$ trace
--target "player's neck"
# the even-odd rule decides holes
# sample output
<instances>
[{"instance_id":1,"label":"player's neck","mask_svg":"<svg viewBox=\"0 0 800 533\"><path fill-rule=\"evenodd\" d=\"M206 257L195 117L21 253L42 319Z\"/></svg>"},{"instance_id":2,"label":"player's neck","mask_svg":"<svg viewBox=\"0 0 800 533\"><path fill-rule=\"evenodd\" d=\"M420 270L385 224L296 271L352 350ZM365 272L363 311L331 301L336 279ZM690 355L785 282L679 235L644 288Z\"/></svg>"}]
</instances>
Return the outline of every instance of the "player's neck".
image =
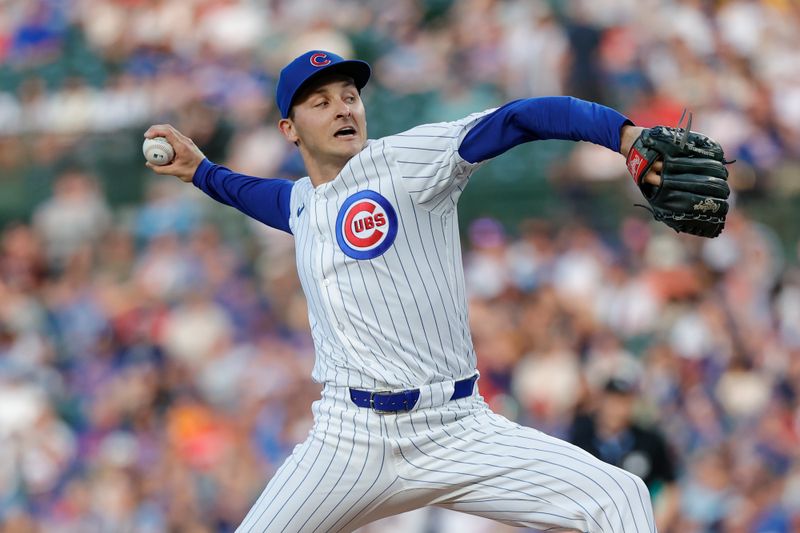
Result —
<instances>
[{"instance_id":1,"label":"player's neck","mask_svg":"<svg viewBox=\"0 0 800 533\"><path fill-rule=\"evenodd\" d=\"M319 158L312 157L306 154L302 154L305 166L311 181L314 187L333 181L338 175L344 167L350 158L341 158L324 160Z\"/></svg>"}]
</instances>

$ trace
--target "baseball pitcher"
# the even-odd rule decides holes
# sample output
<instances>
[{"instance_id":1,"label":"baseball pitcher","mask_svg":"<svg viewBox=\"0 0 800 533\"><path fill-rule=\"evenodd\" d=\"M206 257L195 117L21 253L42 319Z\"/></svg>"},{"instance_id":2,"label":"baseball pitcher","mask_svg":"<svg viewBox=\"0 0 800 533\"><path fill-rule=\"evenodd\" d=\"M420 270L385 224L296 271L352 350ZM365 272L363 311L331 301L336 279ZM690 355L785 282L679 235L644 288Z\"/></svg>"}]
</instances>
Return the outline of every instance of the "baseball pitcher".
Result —
<instances>
[{"instance_id":1,"label":"baseball pitcher","mask_svg":"<svg viewBox=\"0 0 800 533\"><path fill-rule=\"evenodd\" d=\"M176 153L170 164L150 167L159 174L173 175L262 222L296 237L296 264L307 301L316 357L312 378L324 385L321 398L313 404L314 424L305 442L296 446L243 519L239 532L347 532L380 518L429 505L475 514L512 525L551 530L634 533L655 532L650 496L641 479L599 460L572 445L494 414L479 395L475 353L469 331L456 206L472 174L481 164L519 144L540 139L566 139L596 143L627 156L627 165L657 218L679 231L714 237L722 230L728 207L727 173L722 149L711 139L683 128L641 128L608 107L568 97L522 99L451 122L423 125L382 139L368 140L366 114L359 94L370 78L370 65L316 49L298 57L282 69L277 87L280 132L300 150L309 175L295 182L242 175L207 160L191 140L168 125L153 125L144 137L165 136Z\"/></svg>"}]
</instances>

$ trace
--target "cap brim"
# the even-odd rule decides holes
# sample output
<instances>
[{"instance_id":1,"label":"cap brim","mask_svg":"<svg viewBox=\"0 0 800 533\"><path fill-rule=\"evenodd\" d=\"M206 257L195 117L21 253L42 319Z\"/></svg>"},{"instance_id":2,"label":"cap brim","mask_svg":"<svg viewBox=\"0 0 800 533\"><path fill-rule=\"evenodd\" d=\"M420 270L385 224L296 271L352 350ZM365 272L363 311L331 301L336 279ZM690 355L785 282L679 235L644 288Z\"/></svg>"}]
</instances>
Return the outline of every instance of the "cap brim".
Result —
<instances>
[{"instance_id":1,"label":"cap brim","mask_svg":"<svg viewBox=\"0 0 800 533\"><path fill-rule=\"evenodd\" d=\"M300 94L313 82L323 76L332 74L333 73L346 75L353 78L355 84L359 91L367 84L371 76L371 69L368 63L358 60L345 60L320 69L312 75L307 78L296 90L289 107L293 105Z\"/></svg>"}]
</instances>

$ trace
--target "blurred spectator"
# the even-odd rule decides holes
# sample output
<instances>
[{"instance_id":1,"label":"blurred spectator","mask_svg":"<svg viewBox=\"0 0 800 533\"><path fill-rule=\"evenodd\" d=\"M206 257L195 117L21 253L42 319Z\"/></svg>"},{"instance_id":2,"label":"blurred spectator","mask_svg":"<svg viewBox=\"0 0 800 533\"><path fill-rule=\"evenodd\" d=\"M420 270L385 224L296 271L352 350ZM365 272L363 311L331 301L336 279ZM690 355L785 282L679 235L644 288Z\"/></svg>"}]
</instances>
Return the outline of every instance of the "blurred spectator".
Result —
<instances>
[{"instance_id":1,"label":"blurred spectator","mask_svg":"<svg viewBox=\"0 0 800 533\"><path fill-rule=\"evenodd\" d=\"M168 233L172 233L182 236L188 235L198 221L197 205L183 195L184 190L178 183L164 180L151 181L148 186L146 202L138 212L135 224L135 232L137 237L144 241L149 241L154 238Z\"/></svg>"},{"instance_id":2,"label":"blurred spectator","mask_svg":"<svg viewBox=\"0 0 800 533\"><path fill-rule=\"evenodd\" d=\"M42 236L46 253L51 266L57 269L64 268L68 260L82 245L93 244L101 237L111 222L111 214L105 200L98 190L96 181L87 174L76 169L68 169L60 175L53 187L53 196L39 207L34 214L34 221L38 234Z\"/></svg>"},{"instance_id":3,"label":"blurred spectator","mask_svg":"<svg viewBox=\"0 0 800 533\"><path fill-rule=\"evenodd\" d=\"M683 530L710 531L721 526L722 521L733 511L736 504L736 489L731 482L729 457L723 448L715 451L708 450L692 460L687 466L687 477L684 481L682 488L682 516L681 525Z\"/></svg>"},{"instance_id":4,"label":"blurred spectator","mask_svg":"<svg viewBox=\"0 0 800 533\"><path fill-rule=\"evenodd\" d=\"M570 431L570 441L604 461L624 469L642 478L656 499L654 507L657 529L668 533L676 522L680 495L676 486L677 466L671 451L663 436L653 429L637 422L634 417L634 409L638 394L637 386L633 378L619 374L608 379L599 391L595 411L577 416Z\"/></svg>"}]
</instances>

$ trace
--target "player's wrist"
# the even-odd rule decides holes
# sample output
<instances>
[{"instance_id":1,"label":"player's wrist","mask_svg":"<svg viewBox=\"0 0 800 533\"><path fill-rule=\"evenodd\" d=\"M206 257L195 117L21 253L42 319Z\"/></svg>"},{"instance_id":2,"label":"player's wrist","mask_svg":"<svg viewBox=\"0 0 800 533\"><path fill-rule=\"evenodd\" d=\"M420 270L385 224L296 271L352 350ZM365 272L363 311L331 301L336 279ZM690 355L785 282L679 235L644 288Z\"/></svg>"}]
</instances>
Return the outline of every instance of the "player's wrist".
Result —
<instances>
[{"instance_id":1,"label":"player's wrist","mask_svg":"<svg viewBox=\"0 0 800 533\"><path fill-rule=\"evenodd\" d=\"M620 147L619 151L623 156L627 157L634 142L645 128L634 125L630 123L627 123L622 126L620 133Z\"/></svg>"},{"instance_id":2,"label":"player's wrist","mask_svg":"<svg viewBox=\"0 0 800 533\"><path fill-rule=\"evenodd\" d=\"M204 156L196 164L191 172L187 174L187 178L185 179L181 176L182 181L196 184L202 181L204 181L207 176L214 168L214 164Z\"/></svg>"}]
</instances>

